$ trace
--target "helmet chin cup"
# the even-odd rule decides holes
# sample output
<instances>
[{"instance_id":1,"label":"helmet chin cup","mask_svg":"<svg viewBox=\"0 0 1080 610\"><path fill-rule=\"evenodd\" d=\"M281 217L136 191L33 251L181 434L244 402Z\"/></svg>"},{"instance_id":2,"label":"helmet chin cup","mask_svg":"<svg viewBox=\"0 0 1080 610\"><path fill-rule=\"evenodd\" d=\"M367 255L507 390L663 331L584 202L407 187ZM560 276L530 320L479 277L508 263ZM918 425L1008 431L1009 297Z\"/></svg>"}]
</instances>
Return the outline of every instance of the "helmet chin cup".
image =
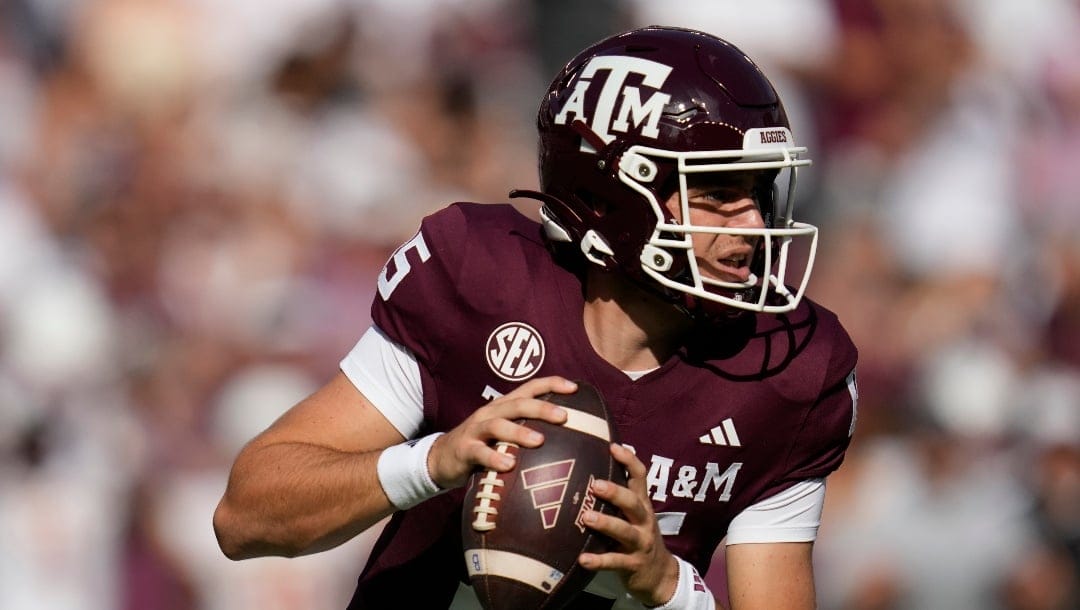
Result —
<instances>
[{"instance_id":1,"label":"helmet chin cup","mask_svg":"<svg viewBox=\"0 0 1080 610\"><path fill-rule=\"evenodd\" d=\"M604 268L608 266L606 261L595 253L610 257L614 256L614 252L603 238L594 230L589 229L583 236L580 243L580 247L583 254L588 260Z\"/></svg>"}]
</instances>

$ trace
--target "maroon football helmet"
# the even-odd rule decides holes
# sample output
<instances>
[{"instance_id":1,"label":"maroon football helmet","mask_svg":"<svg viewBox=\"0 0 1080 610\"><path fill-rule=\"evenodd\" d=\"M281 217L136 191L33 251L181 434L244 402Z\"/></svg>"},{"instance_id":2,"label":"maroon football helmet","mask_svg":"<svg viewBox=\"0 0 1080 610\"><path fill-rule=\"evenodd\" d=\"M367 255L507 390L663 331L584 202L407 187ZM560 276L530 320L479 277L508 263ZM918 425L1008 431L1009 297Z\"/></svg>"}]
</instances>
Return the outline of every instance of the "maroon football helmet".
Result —
<instances>
[{"instance_id":1,"label":"maroon football helmet","mask_svg":"<svg viewBox=\"0 0 1080 610\"><path fill-rule=\"evenodd\" d=\"M775 313L794 310L805 291L817 245L817 228L791 219L796 168L811 163L800 157L807 149L795 146L786 115L776 91L760 69L738 48L712 35L690 30L655 26L616 35L591 46L569 62L550 86L538 110L541 193L517 191L513 194L531 196L543 201L541 212L549 240L576 243L587 260L622 273L692 311L715 309L715 303L744 310ZM766 228L720 228L688 225L687 176L691 174L761 169L763 187L754 191ZM738 235L757 246L748 281L724 281L701 274L691 243L693 233ZM794 281L786 277L793 237L806 245L805 271ZM674 216L663 203L674 193L680 193L681 215Z\"/></svg>"}]
</instances>

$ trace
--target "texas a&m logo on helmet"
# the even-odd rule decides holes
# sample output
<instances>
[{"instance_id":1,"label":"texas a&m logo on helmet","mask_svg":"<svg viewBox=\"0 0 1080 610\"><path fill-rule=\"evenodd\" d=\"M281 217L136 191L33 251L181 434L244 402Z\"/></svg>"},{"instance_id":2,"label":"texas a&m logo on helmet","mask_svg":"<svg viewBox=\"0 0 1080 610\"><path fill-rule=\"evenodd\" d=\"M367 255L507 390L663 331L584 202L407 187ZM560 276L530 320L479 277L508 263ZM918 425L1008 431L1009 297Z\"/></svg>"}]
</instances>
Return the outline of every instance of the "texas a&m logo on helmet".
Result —
<instances>
[{"instance_id":1,"label":"texas a&m logo on helmet","mask_svg":"<svg viewBox=\"0 0 1080 610\"><path fill-rule=\"evenodd\" d=\"M652 138L659 137L658 125L665 106L672 96L659 90L673 70L670 66L639 57L615 55L593 57L584 67L574 85L572 92L555 117L555 124L565 125L572 117L587 124L593 132L606 143L615 138L611 131L626 133L630 131L632 125L639 129L642 136ZM591 88L596 86L598 72L607 72L600 89L593 116L588 116L586 109L586 95ZM648 97L643 100L642 89L627 83L628 79L632 74L641 75L641 85L656 90L647 93ZM592 149L586 140L582 140L582 151Z\"/></svg>"}]
</instances>

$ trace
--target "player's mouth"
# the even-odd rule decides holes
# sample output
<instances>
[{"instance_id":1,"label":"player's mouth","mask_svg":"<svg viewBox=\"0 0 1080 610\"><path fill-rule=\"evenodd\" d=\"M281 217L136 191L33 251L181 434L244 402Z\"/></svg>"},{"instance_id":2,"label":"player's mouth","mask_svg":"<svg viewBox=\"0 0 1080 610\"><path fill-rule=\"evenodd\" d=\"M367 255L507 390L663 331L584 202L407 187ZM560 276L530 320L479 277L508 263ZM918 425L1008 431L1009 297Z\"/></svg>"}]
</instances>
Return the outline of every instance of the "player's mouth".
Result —
<instances>
[{"instance_id":1,"label":"player's mouth","mask_svg":"<svg viewBox=\"0 0 1080 610\"><path fill-rule=\"evenodd\" d=\"M711 274L718 279L722 281L742 283L749 280L751 273L750 267L751 257L751 252L745 252L743 253L731 253L715 261L712 265Z\"/></svg>"}]
</instances>

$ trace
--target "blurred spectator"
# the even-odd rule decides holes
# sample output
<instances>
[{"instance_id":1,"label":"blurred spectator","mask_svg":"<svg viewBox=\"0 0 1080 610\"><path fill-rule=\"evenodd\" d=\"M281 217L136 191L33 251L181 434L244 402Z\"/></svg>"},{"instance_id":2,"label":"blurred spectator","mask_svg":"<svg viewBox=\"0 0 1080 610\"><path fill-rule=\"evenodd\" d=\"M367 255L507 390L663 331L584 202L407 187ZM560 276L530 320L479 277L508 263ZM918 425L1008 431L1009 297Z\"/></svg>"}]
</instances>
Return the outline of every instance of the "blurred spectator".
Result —
<instances>
[{"instance_id":1,"label":"blurred spectator","mask_svg":"<svg viewBox=\"0 0 1080 610\"><path fill-rule=\"evenodd\" d=\"M823 535L815 551L821 577L820 597L823 607L859 609L994 608L998 585L1031 543L1030 526L1022 519L1029 507L1005 456L957 439L938 425L928 421L914 437L864 445L840 476L831 481Z\"/></svg>"},{"instance_id":2,"label":"blurred spectator","mask_svg":"<svg viewBox=\"0 0 1080 610\"><path fill-rule=\"evenodd\" d=\"M205 526L224 487L228 466L242 444L266 427L289 406L315 389L317 383L300 368L285 364L260 364L237 370L210 401L215 408L207 432L216 445L213 460L205 464L177 469L164 473L153 481L152 505L147 508L147 533L195 587L192 607L210 610L244 608L261 609L332 608L345 606L352 591L353 581L378 533L379 527L331 552L295 559L273 558L234 564L221 554L212 530Z\"/></svg>"}]
</instances>

